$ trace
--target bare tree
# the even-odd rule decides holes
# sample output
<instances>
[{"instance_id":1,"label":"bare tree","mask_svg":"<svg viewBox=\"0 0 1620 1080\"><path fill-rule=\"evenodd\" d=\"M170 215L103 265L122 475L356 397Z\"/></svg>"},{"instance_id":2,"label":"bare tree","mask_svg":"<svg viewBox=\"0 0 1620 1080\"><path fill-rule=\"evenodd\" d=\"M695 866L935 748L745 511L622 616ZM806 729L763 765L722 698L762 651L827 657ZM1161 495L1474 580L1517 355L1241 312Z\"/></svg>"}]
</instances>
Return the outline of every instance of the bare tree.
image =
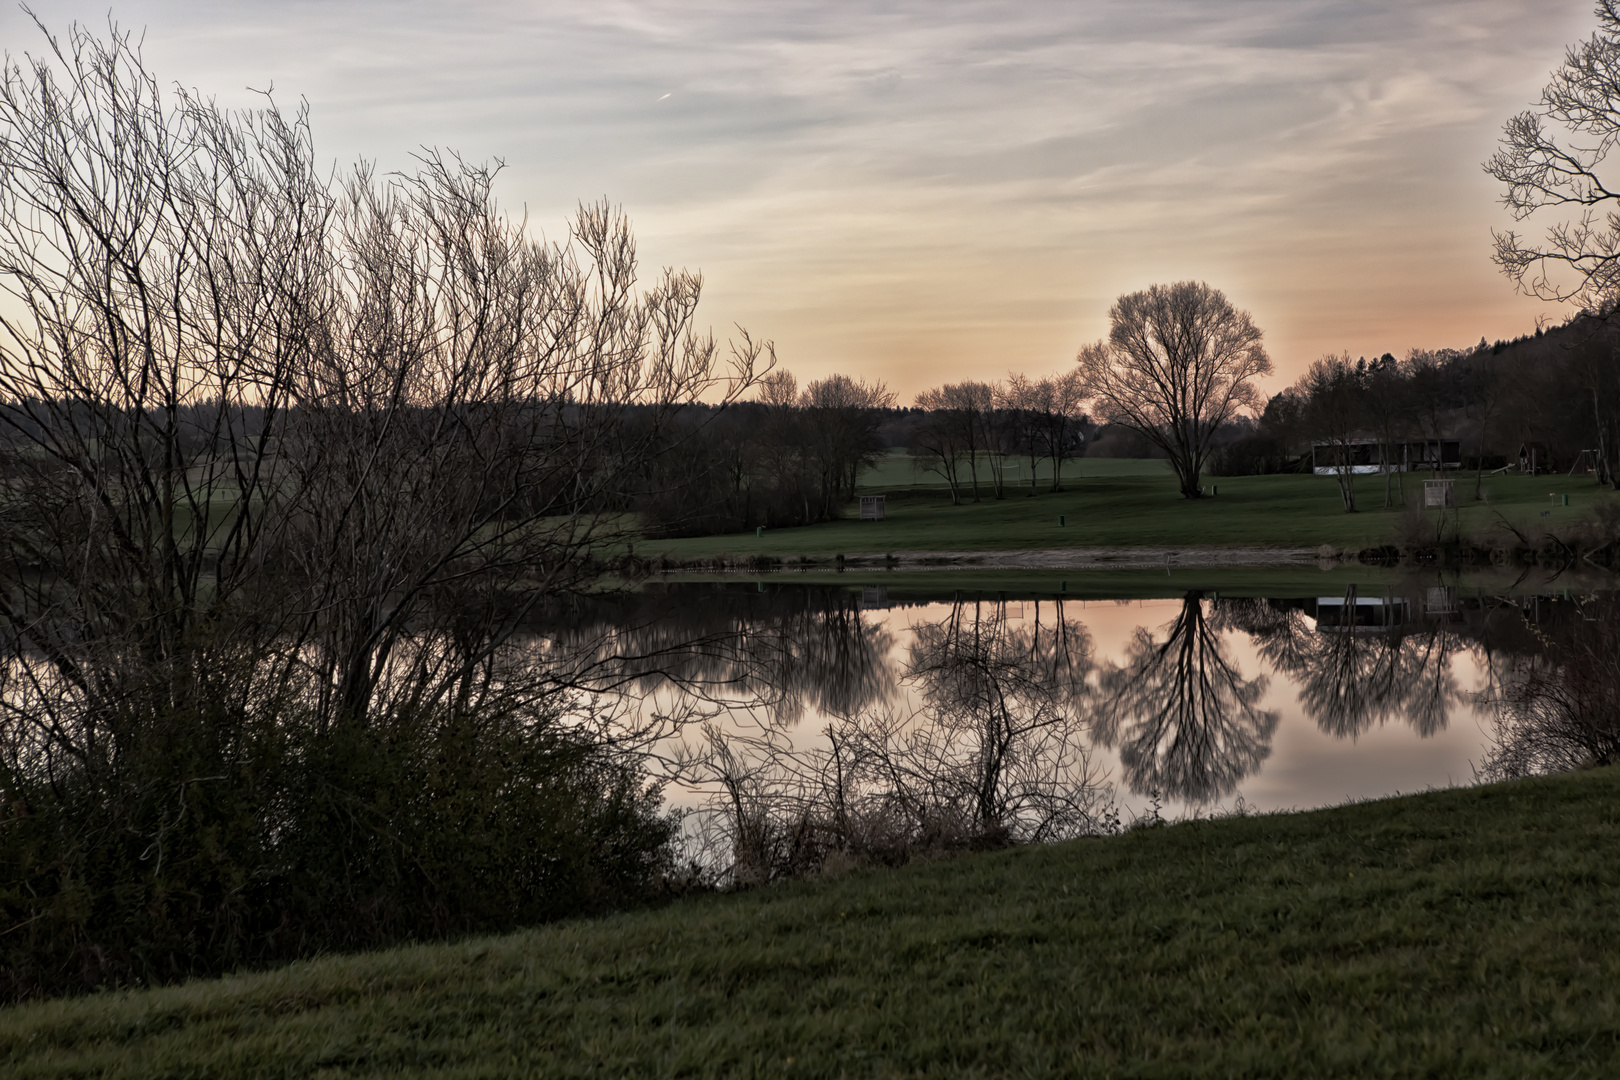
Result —
<instances>
[{"instance_id":1,"label":"bare tree","mask_svg":"<svg viewBox=\"0 0 1620 1080\"><path fill-rule=\"evenodd\" d=\"M566 243L537 241L493 201L494 169L429 152L412 175L321 177L303 111L228 113L183 89L164 96L127 35L100 40L78 28L24 65L7 56L0 96L0 466L6 489L0 556L9 587L0 599L0 842L56 845L44 863L6 858L0 896L31 898L0 913L34 926L44 969L116 981L142 969L140 950L168 956L172 975L213 969L236 948L302 949L491 924L546 910L566 893L535 851L501 839L563 822L535 808L600 806L638 860L663 842L633 754L651 734L631 711L601 706L589 678L518 634L535 605L598 574L591 546L621 543L655 457L682 450L676 417L701 399L724 406L750 387L771 348L744 335L728 357L695 322L701 279L672 271L642 284L629 222L606 204L581 207ZM335 904L272 947L252 929L276 923L251 901L295 874ZM395 920L348 927L366 888L394 889L407 879L423 892L396 896ZM421 861L469 801L484 800L454 826L469 860L428 872ZM119 881L89 908L56 905L61 881ZM314 777L303 801L287 793L296 776ZM198 940L223 941L218 955L197 956ZM3 964L8 986L32 979Z\"/></svg>"},{"instance_id":2,"label":"bare tree","mask_svg":"<svg viewBox=\"0 0 1620 1080\"><path fill-rule=\"evenodd\" d=\"M1599 26L1591 38L1570 48L1532 108L1510 119L1504 126L1502 146L1482 167L1506 188L1502 201L1517 222L1545 211L1563 215L1549 225L1540 244L1511 229L1494 233L1494 260L1521 291L1548 301L1574 301L1591 310L1606 306L1620 291L1620 216L1613 210L1620 195L1603 178L1608 156L1620 138L1620 0L1599 0L1596 10Z\"/></svg>"},{"instance_id":3,"label":"bare tree","mask_svg":"<svg viewBox=\"0 0 1620 1080\"><path fill-rule=\"evenodd\" d=\"M1363 391L1357 372L1347 354L1340 356L1325 356L1314 362L1298 385L1298 391L1305 402L1304 423L1318 445L1327 445L1332 456L1331 461L1345 513L1357 513L1354 483L1356 464L1355 444L1361 431L1363 407Z\"/></svg>"},{"instance_id":4,"label":"bare tree","mask_svg":"<svg viewBox=\"0 0 1620 1080\"><path fill-rule=\"evenodd\" d=\"M1041 403L1045 393L1038 382L1018 373L1011 373L1006 383L998 388L997 407L1006 417L1008 428L1027 458L1029 490L1028 495L1033 498L1037 493L1037 466L1040 459L1042 447L1041 435L1044 428Z\"/></svg>"},{"instance_id":5,"label":"bare tree","mask_svg":"<svg viewBox=\"0 0 1620 1080\"><path fill-rule=\"evenodd\" d=\"M1008 418L1002 407L1005 396L1001 384L994 382L978 384L983 388L980 394L982 408L979 413L980 436L978 440L987 458L995 499L1005 499L1005 461L1008 449Z\"/></svg>"},{"instance_id":6,"label":"bare tree","mask_svg":"<svg viewBox=\"0 0 1620 1080\"><path fill-rule=\"evenodd\" d=\"M1053 469L1050 491L1056 493L1062 491L1062 471L1064 462L1071 456L1077 423L1083 406L1087 398L1082 373L1078 370L1073 370L1041 381L1041 399L1040 430L1042 442Z\"/></svg>"},{"instance_id":7,"label":"bare tree","mask_svg":"<svg viewBox=\"0 0 1620 1080\"><path fill-rule=\"evenodd\" d=\"M953 503L960 503L960 467L963 460L967 463L974 501L980 501L977 470L981 453L986 449L984 416L994 407L995 397L993 389L989 384L970 380L926 390L917 396L917 405L930 414L918 429L918 446L933 470L941 473L951 486Z\"/></svg>"},{"instance_id":8,"label":"bare tree","mask_svg":"<svg viewBox=\"0 0 1620 1080\"><path fill-rule=\"evenodd\" d=\"M1478 438L1476 464L1475 501L1484 499L1483 479L1486 450L1494 424L1505 402L1510 386L1497 355L1483 346L1464 361L1460 376L1461 388L1466 410L1477 425Z\"/></svg>"},{"instance_id":9,"label":"bare tree","mask_svg":"<svg viewBox=\"0 0 1620 1080\"><path fill-rule=\"evenodd\" d=\"M1404 503L1404 460L1397 460L1397 450L1406 440L1412 420L1412 408L1399 362L1388 352L1368 365L1363 385L1366 416L1379 440L1384 476L1384 510Z\"/></svg>"},{"instance_id":10,"label":"bare tree","mask_svg":"<svg viewBox=\"0 0 1620 1080\"><path fill-rule=\"evenodd\" d=\"M1183 497L1193 499L1201 496L1199 481L1216 430L1243 409L1258 408L1261 400L1252 382L1273 369L1261 343L1262 335L1247 313L1235 308L1220 291L1200 282L1187 281L1121 296L1110 310L1110 338L1081 349L1078 359L1085 382L1096 402L1101 419L1133 429L1166 452L1178 476Z\"/></svg>"},{"instance_id":11,"label":"bare tree","mask_svg":"<svg viewBox=\"0 0 1620 1080\"><path fill-rule=\"evenodd\" d=\"M853 499L861 469L874 465L883 452L883 446L877 436L880 410L894 407L895 397L880 380L870 384L841 374L837 374L807 384L800 400L820 468L825 516L832 516L838 502Z\"/></svg>"},{"instance_id":12,"label":"bare tree","mask_svg":"<svg viewBox=\"0 0 1620 1080\"><path fill-rule=\"evenodd\" d=\"M1494 231L1494 260L1520 291L1547 301L1572 302L1608 323L1620 301L1620 194L1605 179L1608 157L1620 139L1620 0L1599 0L1596 9L1599 29L1587 41L1571 46L1533 107L1504 124L1502 148L1483 164L1486 172L1505 186L1503 201L1516 223L1538 215L1550 222L1539 241L1512 229ZM1590 364L1590 392L1599 435L1598 483L1614 481L1608 436L1613 414L1605 407L1616 389L1613 339L1606 343L1604 362Z\"/></svg>"}]
</instances>

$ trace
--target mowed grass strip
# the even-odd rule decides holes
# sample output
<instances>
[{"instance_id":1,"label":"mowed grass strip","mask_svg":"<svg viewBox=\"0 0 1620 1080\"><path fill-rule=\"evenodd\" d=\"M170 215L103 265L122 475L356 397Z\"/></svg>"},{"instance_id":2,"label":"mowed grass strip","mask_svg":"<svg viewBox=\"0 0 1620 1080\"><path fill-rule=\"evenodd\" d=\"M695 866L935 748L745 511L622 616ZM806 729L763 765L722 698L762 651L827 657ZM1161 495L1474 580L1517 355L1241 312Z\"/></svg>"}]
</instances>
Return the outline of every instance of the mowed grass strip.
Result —
<instances>
[{"instance_id":1,"label":"mowed grass strip","mask_svg":"<svg viewBox=\"0 0 1620 1080\"><path fill-rule=\"evenodd\" d=\"M718 536L638 541L636 553L686 559L767 555L781 558L898 551L981 551L1100 546L1313 548L1326 544L1350 551L1394 541L1403 510L1383 508L1383 477L1358 477L1359 513L1345 514L1334 478L1302 475L1206 478L1206 486L1218 489L1215 498L1182 500L1173 475L1085 475L1066 482L1066 491L1032 497L1018 490L997 501L986 485L979 501L952 506L947 493L934 487L885 490L887 517L883 522L857 521L858 507L850 505L848 519L804 527ZM1614 493L1587 480L1515 476L1487 477L1484 488L1488 501L1473 500L1474 477L1454 475L1462 532L1485 535L1505 518L1523 529L1570 526ZM1424 473L1404 477L1407 505L1422 505ZM1570 507L1549 498L1549 494L1570 495Z\"/></svg>"},{"instance_id":2,"label":"mowed grass strip","mask_svg":"<svg viewBox=\"0 0 1620 1080\"><path fill-rule=\"evenodd\" d=\"M1186 823L1126 835L684 901L666 907L495 938L326 959L239 978L27 1006L0 1012L0 1072L9 1077L568 1076L891 1076L1598 1077L1620 1070L1620 769L1435 793L1301 814Z\"/></svg>"}]
</instances>

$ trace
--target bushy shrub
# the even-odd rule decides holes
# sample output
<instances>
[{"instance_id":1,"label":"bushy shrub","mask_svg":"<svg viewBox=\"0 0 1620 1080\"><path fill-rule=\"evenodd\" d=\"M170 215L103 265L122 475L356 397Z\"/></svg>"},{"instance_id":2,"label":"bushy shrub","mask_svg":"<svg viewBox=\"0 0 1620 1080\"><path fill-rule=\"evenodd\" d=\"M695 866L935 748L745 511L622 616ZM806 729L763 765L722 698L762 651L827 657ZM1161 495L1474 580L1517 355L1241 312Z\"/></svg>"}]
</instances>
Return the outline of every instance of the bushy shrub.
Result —
<instances>
[{"instance_id":1,"label":"bushy shrub","mask_svg":"<svg viewBox=\"0 0 1620 1080\"><path fill-rule=\"evenodd\" d=\"M326 951L362 949L401 941L500 929L636 902L649 894L668 865L675 822L660 814L658 794L624 758L556 715L472 716L437 710L327 731L294 719L223 713L135 717L122 724L117 752L94 760L8 754L0 818L0 926L0 995L8 999L210 974Z\"/></svg>"}]
</instances>

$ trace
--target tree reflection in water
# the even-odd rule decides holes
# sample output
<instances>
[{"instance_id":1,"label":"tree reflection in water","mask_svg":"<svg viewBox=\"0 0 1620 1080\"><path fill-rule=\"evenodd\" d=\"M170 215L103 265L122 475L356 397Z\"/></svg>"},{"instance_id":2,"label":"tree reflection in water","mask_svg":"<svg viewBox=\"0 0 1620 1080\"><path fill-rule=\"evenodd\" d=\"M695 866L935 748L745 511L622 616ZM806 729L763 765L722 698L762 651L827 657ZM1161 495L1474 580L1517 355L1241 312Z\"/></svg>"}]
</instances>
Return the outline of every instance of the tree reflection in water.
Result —
<instances>
[{"instance_id":1,"label":"tree reflection in water","mask_svg":"<svg viewBox=\"0 0 1620 1080\"><path fill-rule=\"evenodd\" d=\"M1062 600L1047 602L1054 612L1050 624L1043 624L1041 601L1033 601L1034 615L1025 626L1009 620L1006 602L976 599L971 602L956 601L943 621L915 625L905 677L919 684L926 698L950 709L977 708L1007 683L1036 685L1052 700L1074 703L1087 696L1087 676L1092 666L1092 641L1084 625L1066 618Z\"/></svg>"},{"instance_id":2,"label":"tree reflection in water","mask_svg":"<svg viewBox=\"0 0 1620 1080\"><path fill-rule=\"evenodd\" d=\"M891 700L898 682L889 660L895 639L882 622L862 616L858 595L841 589L777 588L759 592L750 586L678 585L636 593L563 600L537 618L532 630L574 661L558 675L585 687L636 687L644 697L673 687L693 702L743 703L767 709L777 724L797 724L807 707L823 713L850 713Z\"/></svg>"},{"instance_id":3,"label":"tree reflection in water","mask_svg":"<svg viewBox=\"0 0 1620 1080\"><path fill-rule=\"evenodd\" d=\"M1264 675L1246 680L1227 654L1219 628L1207 617L1203 595L1193 591L1185 596L1179 616L1167 626L1162 642L1146 629L1137 628L1122 665L1110 665L1101 675L1094 731L1099 743L1118 750L1126 784L1137 794L1157 793L1181 801L1200 803L1225 798L1269 756L1271 739L1279 721L1278 713L1256 707L1268 684Z\"/></svg>"},{"instance_id":4,"label":"tree reflection in water","mask_svg":"<svg viewBox=\"0 0 1620 1080\"><path fill-rule=\"evenodd\" d=\"M977 834L1003 830L1023 838L1041 838L1084 823L1085 813L1076 818L1075 790L1090 787L1081 738L1085 719L1075 707L1087 694L1086 676L1091 667L1091 642L1083 626L1065 619L1061 600L1053 602L1056 614L1050 626L1040 624L1040 602L1034 602L1036 618L1025 627L1009 619L1006 602L956 602L945 620L916 627L904 679L918 689L922 707L908 717L904 732L886 732L880 740L870 737L888 724L873 725L869 717L847 716L833 736L855 740L894 777L893 763L905 761L933 804L968 812L966 827Z\"/></svg>"},{"instance_id":5,"label":"tree reflection in water","mask_svg":"<svg viewBox=\"0 0 1620 1080\"><path fill-rule=\"evenodd\" d=\"M1505 779L1620 762L1620 603L1612 596L1592 596L1559 605L1548 604L1549 617L1536 621L1529 610L1520 607L1517 616L1534 637L1525 649L1496 651L1491 658L1489 689L1481 696L1494 712L1494 744L1478 770L1484 779Z\"/></svg>"},{"instance_id":6,"label":"tree reflection in water","mask_svg":"<svg viewBox=\"0 0 1620 1080\"><path fill-rule=\"evenodd\" d=\"M1363 597L1352 585L1341 604L1321 605L1314 621L1297 607L1263 600L1220 600L1211 623L1247 633L1273 670L1297 682L1299 701L1324 734L1352 740L1376 725L1404 718L1422 738L1431 736L1446 728L1451 710L1466 696L1457 684L1451 662L1466 643L1441 618L1412 619L1420 605L1415 597L1394 596Z\"/></svg>"},{"instance_id":7,"label":"tree reflection in water","mask_svg":"<svg viewBox=\"0 0 1620 1080\"><path fill-rule=\"evenodd\" d=\"M1107 817L1106 798L1088 761L1083 710L1091 653L1090 636L1055 603L1052 621L1046 622L1039 602L1033 620L1013 619L1003 601L956 601L944 619L913 626L914 640L901 679L915 691L915 707L873 706L838 714L824 731L824 745L796 746L777 725L766 724L750 734L709 726L706 749L685 762L687 776L718 793L709 808L730 861L729 874L735 881L760 881L815 872L834 858L896 864L923 853L1052 839L1096 830Z\"/></svg>"}]
</instances>

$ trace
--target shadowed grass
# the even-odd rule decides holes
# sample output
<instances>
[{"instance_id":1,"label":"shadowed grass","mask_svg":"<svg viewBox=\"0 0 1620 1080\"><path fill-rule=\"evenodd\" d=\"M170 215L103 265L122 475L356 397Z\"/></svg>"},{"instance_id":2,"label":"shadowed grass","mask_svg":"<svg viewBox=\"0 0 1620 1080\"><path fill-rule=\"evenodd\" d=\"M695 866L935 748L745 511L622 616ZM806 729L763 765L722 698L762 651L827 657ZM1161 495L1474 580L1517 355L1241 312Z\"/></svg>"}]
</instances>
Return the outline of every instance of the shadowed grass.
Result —
<instances>
[{"instance_id":1,"label":"shadowed grass","mask_svg":"<svg viewBox=\"0 0 1620 1080\"><path fill-rule=\"evenodd\" d=\"M1189 823L1094 840L676 903L664 908L462 943L321 960L258 975L0 1011L0 1060L8 1077L309 1076L1383 1076L1612 1076L1620 1060L1620 769L1551 779L1442 792L1301 814Z\"/></svg>"}]
</instances>

